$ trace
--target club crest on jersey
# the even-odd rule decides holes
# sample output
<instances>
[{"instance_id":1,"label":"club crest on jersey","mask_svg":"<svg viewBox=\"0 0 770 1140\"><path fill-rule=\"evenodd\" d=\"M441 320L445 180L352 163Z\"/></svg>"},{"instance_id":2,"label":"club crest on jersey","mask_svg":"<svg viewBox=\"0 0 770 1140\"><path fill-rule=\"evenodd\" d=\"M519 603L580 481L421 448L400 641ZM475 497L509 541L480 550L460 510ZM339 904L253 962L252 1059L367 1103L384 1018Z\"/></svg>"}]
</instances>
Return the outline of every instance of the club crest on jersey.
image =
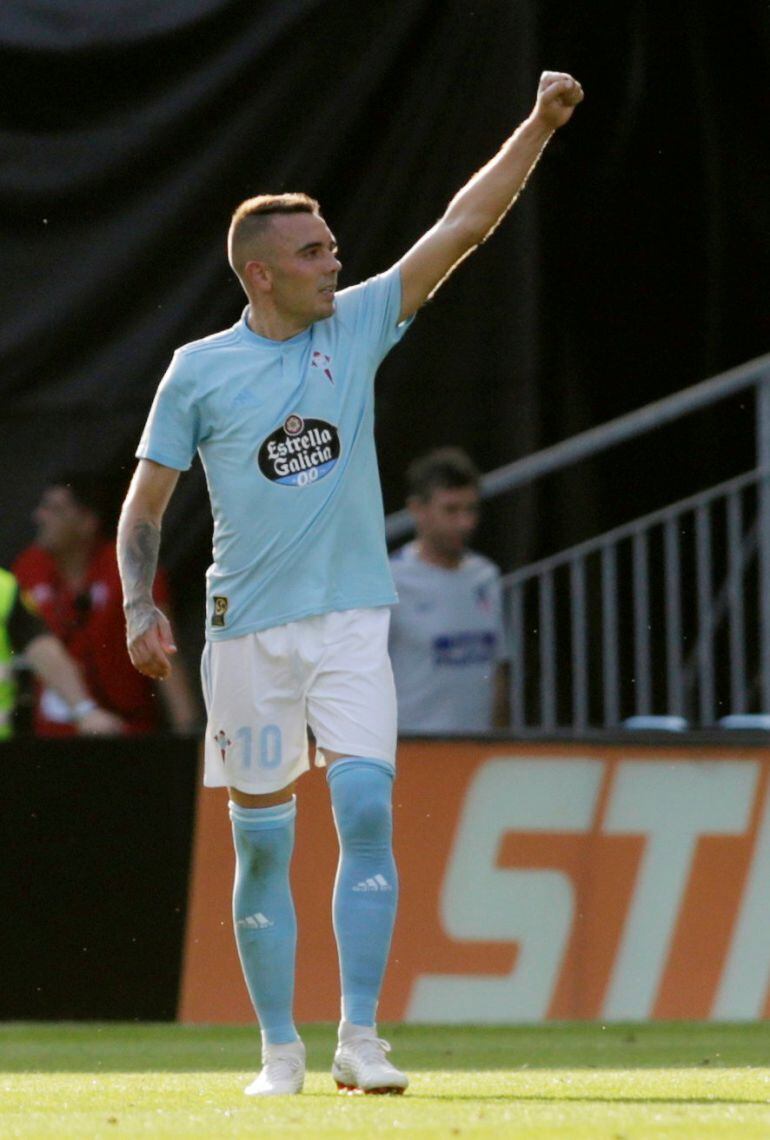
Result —
<instances>
[{"instance_id":1,"label":"club crest on jersey","mask_svg":"<svg viewBox=\"0 0 770 1140\"><path fill-rule=\"evenodd\" d=\"M264 440L258 451L258 464L262 474L273 482L284 485L304 487L324 478L335 466L340 454L340 442L337 428L333 424L317 419L304 419L294 412L287 417L283 424Z\"/></svg>"},{"instance_id":2,"label":"club crest on jersey","mask_svg":"<svg viewBox=\"0 0 770 1140\"><path fill-rule=\"evenodd\" d=\"M331 365L332 361L330 356L318 350L312 352L311 363L311 367L321 371L330 383L334 385L334 381L331 369Z\"/></svg>"}]
</instances>

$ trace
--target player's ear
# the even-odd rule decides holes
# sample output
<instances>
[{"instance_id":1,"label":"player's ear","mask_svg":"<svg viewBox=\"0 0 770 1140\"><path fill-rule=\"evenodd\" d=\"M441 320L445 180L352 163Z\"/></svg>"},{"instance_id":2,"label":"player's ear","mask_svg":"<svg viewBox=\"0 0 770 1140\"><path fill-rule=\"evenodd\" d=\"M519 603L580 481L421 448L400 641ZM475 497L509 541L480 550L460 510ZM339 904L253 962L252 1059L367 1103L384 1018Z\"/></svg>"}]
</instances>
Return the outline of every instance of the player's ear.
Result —
<instances>
[{"instance_id":1,"label":"player's ear","mask_svg":"<svg viewBox=\"0 0 770 1140\"><path fill-rule=\"evenodd\" d=\"M248 285L257 292L268 292L272 285L272 275L268 263L260 260L252 260L247 262L244 268L244 276Z\"/></svg>"}]
</instances>

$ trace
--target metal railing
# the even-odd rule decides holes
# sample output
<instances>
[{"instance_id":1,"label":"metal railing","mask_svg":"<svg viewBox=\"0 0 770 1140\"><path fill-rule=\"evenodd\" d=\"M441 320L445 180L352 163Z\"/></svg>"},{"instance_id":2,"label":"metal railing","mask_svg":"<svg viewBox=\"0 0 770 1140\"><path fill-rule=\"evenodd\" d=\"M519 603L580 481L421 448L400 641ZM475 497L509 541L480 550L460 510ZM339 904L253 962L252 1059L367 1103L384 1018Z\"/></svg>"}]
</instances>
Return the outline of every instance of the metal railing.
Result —
<instances>
[{"instance_id":1,"label":"metal railing","mask_svg":"<svg viewBox=\"0 0 770 1140\"><path fill-rule=\"evenodd\" d=\"M511 491L749 389L755 389L755 460L748 472L503 577L511 633L511 726L516 730L554 731L616 726L629 716L667 715L685 718L693 726L709 726L726 714L770 711L770 354L492 472L482 479L483 499ZM389 540L409 533L412 521L405 510L387 518Z\"/></svg>"},{"instance_id":2,"label":"metal railing","mask_svg":"<svg viewBox=\"0 0 770 1140\"><path fill-rule=\"evenodd\" d=\"M749 623L758 598L756 499L767 472L756 469L503 577L511 626L511 726L519 730L534 726L550 731L565 725L581 732L591 726L615 727L631 716L667 715L685 718L690 724L711 725L724 715L752 710L751 678L759 671L758 648ZM566 639L570 653L558 652ZM592 692L591 677L601 678Z\"/></svg>"}]
</instances>

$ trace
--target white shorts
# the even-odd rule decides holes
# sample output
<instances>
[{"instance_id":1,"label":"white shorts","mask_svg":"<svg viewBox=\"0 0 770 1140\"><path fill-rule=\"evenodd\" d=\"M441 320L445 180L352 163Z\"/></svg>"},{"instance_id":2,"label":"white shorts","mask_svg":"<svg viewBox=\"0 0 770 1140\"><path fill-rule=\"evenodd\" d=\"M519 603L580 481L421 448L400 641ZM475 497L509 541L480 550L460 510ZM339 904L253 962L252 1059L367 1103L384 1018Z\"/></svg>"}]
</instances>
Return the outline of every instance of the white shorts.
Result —
<instances>
[{"instance_id":1,"label":"white shorts","mask_svg":"<svg viewBox=\"0 0 770 1140\"><path fill-rule=\"evenodd\" d=\"M390 614L388 606L326 613L231 639L206 643L200 671L208 716L205 746L204 785L229 786L248 793L262 794L283 789L309 768L307 725L312 729L318 749L395 763L397 730L395 686L387 649Z\"/></svg>"}]
</instances>

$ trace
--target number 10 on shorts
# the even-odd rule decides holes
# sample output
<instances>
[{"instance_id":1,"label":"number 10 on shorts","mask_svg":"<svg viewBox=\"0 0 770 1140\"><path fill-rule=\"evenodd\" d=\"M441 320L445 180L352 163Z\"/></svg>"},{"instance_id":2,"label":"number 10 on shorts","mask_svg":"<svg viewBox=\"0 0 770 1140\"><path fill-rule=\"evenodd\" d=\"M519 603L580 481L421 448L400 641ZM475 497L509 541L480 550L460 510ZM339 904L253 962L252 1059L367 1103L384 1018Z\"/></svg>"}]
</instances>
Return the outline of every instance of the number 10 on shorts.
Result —
<instances>
[{"instance_id":1,"label":"number 10 on shorts","mask_svg":"<svg viewBox=\"0 0 770 1140\"><path fill-rule=\"evenodd\" d=\"M240 767L244 770L250 770L253 765L255 753L255 734L256 736L256 763L259 768L270 770L280 766L282 758L282 736L280 727L274 724L266 724L256 734L251 725L240 727L235 734L235 738L240 746Z\"/></svg>"}]
</instances>

